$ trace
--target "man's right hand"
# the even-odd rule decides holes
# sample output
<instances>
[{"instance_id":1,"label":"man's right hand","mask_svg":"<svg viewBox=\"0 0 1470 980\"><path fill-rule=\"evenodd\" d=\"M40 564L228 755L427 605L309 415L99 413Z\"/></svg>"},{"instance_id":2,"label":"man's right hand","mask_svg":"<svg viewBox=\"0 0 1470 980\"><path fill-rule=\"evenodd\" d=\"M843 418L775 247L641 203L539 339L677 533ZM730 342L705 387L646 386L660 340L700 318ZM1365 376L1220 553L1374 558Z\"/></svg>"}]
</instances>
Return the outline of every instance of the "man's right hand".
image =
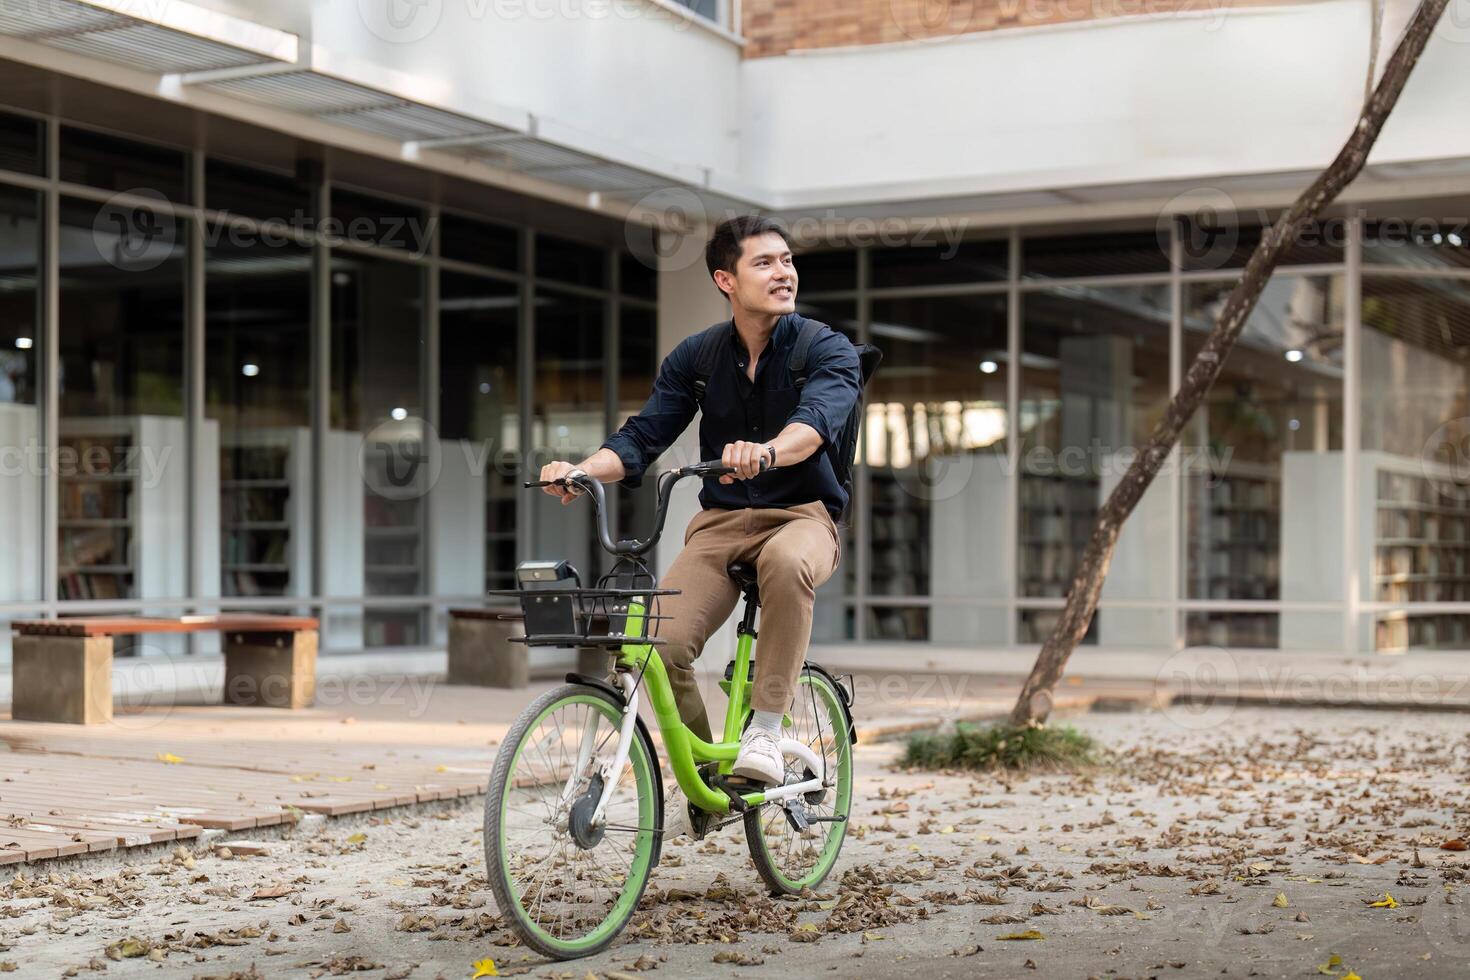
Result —
<instances>
[{"instance_id":1,"label":"man's right hand","mask_svg":"<svg viewBox=\"0 0 1470 980\"><path fill-rule=\"evenodd\" d=\"M550 481L564 478L570 473L578 469L578 465L565 461L552 461L541 468L539 479L543 481ZM563 505L569 504L584 491L571 487L554 485L550 485L542 488L545 493L560 498Z\"/></svg>"}]
</instances>

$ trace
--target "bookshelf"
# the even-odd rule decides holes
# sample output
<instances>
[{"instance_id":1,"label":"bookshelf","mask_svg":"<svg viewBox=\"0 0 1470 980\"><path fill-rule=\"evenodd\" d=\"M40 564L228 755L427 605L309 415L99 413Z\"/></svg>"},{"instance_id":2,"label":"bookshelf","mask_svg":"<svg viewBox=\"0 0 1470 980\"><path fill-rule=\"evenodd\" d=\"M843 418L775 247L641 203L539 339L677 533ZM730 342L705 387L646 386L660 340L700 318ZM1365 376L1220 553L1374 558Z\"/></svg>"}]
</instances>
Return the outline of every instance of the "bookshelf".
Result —
<instances>
[{"instance_id":1,"label":"bookshelf","mask_svg":"<svg viewBox=\"0 0 1470 980\"><path fill-rule=\"evenodd\" d=\"M243 429L229 434L220 450L220 518L222 587L224 596L310 596L311 514L311 432L305 427Z\"/></svg>"},{"instance_id":2,"label":"bookshelf","mask_svg":"<svg viewBox=\"0 0 1470 980\"><path fill-rule=\"evenodd\" d=\"M150 416L63 418L58 438L61 449L77 461L74 466L62 466L58 478L58 597L62 599L118 599L185 596L193 592L186 578L186 506L188 455L186 425L182 418ZM202 448L212 457L218 444L218 423L205 419L200 434ZM217 474L213 467L199 467L200 493L215 494Z\"/></svg>"},{"instance_id":3,"label":"bookshelf","mask_svg":"<svg viewBox=\"0 0 1470 980\"><path fill-rule=\"evenodd\" d=\"M1223 600L1274 600L1281 597L1281 566L1282 478L1280 465L1246 461L1231 461L1225 471L1217 472L1198 461L1186 473L1186 592L1192 598ZM1276 613L1194 612L1186 614L1186 644L1273 648L1279 643L1279 621Z\"/></svg>"},{"instance_id":4,"label":"bookshelf","mask_svg":"<svg viewBox=\"0 0 1470 980\"><path fill-rule=\"evenodd\" d=\"M1368 599L1380 602L1470 602L1470 487L1456 481L1451 471L1425 462L1372 453L1369 463L1373 466L1370 502L1374 534ZM1379 652L1404 652L1410 649L1464 649L1470 646L1470 615L1459 613L1420 613L1396 611L1376 615L1370 624L1372 648Z\"/></svg>"},{"instance_id":5,"label":"bookshelf","mask_svg":"<svg viewBox=\"0 0 1470 980\"><path fill-rule=\"evenodd\" d=\"M1023 472L1019 487L1018 541L1021 557L1020 594L1029 597L1059 598L1065 596L1091 531L1097 510L1100 482L1097 476L1048 473L1027 470Z\"/></svg>"},{"instance_id":6,"label":"bookshelf","mask_svg":"<svg viewBox=\"0 0 1470 980\"><path fill-rule=\"evenodd\" d=\"M32 600L41 598L42 589L37 571L41 566L43 484L41 474L26 466L4 468L0 475L0 511L15 531L7 535L6 547L0 550L0 600ZM40 445L39 411L37 406L0 402L0 445L11 447ZM8 651L10 638L6 629L0 637L0 651Z\"/></svg>"},{"instance_id":7,"label":"bookshelf","mask_svg":"<svg viewBox=\"0 0 1470 980\"><path fill-rule=\"evenodd\" d=\"M900 468L873 468L870 479L870 517L871 593L877 595L928 595L930 583L930 501L910 488L918 486L920 477L915 466Z\"/></svg>"},{"instance_id":8,"label":"bookshelf","mask_svg":"<svg viewBox=\"0 0 1470 980\"><path fill-rule=\"evenodd\" d=\"M1470 601L1470 487L1461 493L1452 469L1416 458L1366 449L1360 453L1357 476L1356 555L1348 556L1343 538L1343 453L1290 453L1285 455L1282 588L1285 601L1342 601L1346 563L1357 566L1361 601L1402 603ZM1361 615L1355 625L1358 650L1382 653L1470 648L1470 614L1406 610ZM1282 615L1282 648L1322 648L1324 636L1338 635L1324 621L1331 614L1284 611Z\"/></svg>"}]
</instances>

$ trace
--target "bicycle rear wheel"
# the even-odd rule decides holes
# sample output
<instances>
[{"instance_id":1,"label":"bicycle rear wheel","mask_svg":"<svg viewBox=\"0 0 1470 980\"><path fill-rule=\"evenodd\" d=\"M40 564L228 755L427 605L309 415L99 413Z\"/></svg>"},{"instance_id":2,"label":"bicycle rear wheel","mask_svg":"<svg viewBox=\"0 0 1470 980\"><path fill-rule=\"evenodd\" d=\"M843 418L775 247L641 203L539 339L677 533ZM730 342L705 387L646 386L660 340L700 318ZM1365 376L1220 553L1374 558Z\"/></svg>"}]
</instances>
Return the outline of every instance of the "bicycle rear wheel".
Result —
<instances>
[{"instance_id":1,"label":"bicycle rear wheel","mask_svg":"<svg viewBox=\"0 0 1470 980\"><path fill-rule=\"evenodd\" d=\"M744 823L750 855L763 881L775 894L797 894L804 888L816 888L833 869L847 832L853 784L852 743L840 694L826 673L807 667L800 674L791 714L793 726L783 729L783 737L795 739L808 745L826 764L829 784L821 791L805 794L799 803L806 814L820 819L797 831L780 803L767 803L745 814ZM803 781L810 777L803 763L790 755L786 759L785 784Z\"/></svg>"},{"instance_id":2,"label":"bicycle rear wheel","mask_svg":"<svg viewBox=\"0 0 1470 980\"><path fill-rule=\"evenodd\" d=\"M502 917L528 947L558 960L595 954L613 941L633 914L660 851L661 781L652 743L642 726L635 726L624 766L607 778L616 785L601 825L590 820L605 782L600 769L616 757L624 708L613 696L593 686L569 684L543 694L521 714L500 748L487 791L484 836L487 876Z\"/></svg>"}]
</instances>

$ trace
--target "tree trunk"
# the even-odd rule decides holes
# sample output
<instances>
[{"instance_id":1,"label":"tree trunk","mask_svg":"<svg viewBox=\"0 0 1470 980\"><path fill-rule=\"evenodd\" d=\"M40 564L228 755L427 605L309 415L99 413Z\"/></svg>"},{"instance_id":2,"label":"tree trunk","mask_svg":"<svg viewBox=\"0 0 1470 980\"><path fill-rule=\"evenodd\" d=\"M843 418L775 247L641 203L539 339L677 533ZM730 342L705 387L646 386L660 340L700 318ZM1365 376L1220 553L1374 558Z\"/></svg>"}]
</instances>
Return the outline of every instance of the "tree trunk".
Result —
<instances>
[{"instance_id":1,"label":"tree trunk","mask_svg":"<svg viewBox=\"0 0 1470 980\"><path fill-rule=\"evenodd\" d=\"M1421 0L1352 133L1334 161L1264 234L1159 423L1101 509L1058 621L1041 650L1011 714L1011 723L1020 726L1045 720L1050 714L1056 685L1073 650L1085 634L1094 614L1119 532L1174 447L1181 432L1215 382L1270 277L1290 244L1358 175L1449 0Z\"/></svg>"}]
</instances>

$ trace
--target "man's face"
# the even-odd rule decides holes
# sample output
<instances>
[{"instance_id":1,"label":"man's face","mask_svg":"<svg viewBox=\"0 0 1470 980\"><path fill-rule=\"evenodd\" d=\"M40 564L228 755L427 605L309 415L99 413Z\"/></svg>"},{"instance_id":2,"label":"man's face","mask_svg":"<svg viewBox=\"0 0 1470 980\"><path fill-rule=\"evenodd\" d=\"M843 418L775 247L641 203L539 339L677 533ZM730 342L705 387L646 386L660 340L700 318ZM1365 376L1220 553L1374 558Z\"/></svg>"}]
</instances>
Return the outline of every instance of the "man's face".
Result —
<instances>
[{"instance_id":1,"label":"man's face","mask_svg":"<svg viewBox=\"0 0 1470 980\"><path fill-rule=\"evenodd\" d=\"M779 315L794 312L798 278L791 251L780 234L769 232L744 239L740 257L735 266L735 275L725 280L724 287L730 294L732 303L752 313Z\"/></svg>"}]
</instances>

